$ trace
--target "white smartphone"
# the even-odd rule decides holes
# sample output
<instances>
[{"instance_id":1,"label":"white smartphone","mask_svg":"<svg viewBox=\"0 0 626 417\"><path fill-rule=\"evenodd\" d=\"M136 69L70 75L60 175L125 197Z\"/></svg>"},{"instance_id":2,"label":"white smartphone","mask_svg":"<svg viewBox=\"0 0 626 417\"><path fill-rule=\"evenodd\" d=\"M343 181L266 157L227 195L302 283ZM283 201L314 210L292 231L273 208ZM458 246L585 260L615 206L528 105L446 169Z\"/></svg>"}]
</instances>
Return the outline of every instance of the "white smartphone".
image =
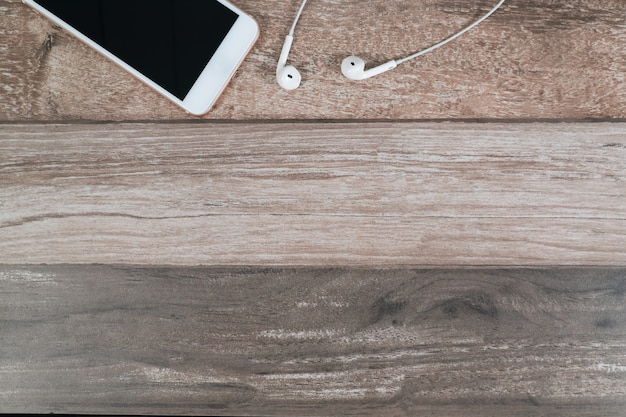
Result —
<instances>
[{"instance_id":1,"label":"white smartphone","mask_svg":"<svg viewBox=\"0 0 626 417\"><path fill-rule=\"evenodd\" d=\"M254 19L225 0L22 0L28 5L107 57L190 113L196 115L202 115L209 111L230 80L258 37L260 29Z\"/></svg>"}]
</instances>

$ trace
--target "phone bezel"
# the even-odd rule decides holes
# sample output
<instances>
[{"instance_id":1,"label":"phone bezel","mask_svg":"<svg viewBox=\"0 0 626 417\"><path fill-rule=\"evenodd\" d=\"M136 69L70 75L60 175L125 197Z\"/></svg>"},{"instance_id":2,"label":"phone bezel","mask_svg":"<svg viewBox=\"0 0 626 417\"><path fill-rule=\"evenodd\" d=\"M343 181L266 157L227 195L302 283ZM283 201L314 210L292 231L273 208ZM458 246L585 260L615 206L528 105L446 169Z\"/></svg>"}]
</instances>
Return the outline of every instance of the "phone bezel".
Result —
<instances>
[{"instance_id":1,"label":"phone bezel","mask_svg":"<svg viewBox=\"0 0 626 417\"><path fill-rule=\"evenodd\" d=\"M69 24L33 0L21 0L26 4L65 30L69 33L121 67L141 81L154 89L189 113L199 116L207 113L213 106L249 52L259 36L259 27L254 19L226 0L212 0L222 4L237 14L238 18L194 84L185 98L181 100L113 54L86 36Z\"/></svg>"}]
</instances>

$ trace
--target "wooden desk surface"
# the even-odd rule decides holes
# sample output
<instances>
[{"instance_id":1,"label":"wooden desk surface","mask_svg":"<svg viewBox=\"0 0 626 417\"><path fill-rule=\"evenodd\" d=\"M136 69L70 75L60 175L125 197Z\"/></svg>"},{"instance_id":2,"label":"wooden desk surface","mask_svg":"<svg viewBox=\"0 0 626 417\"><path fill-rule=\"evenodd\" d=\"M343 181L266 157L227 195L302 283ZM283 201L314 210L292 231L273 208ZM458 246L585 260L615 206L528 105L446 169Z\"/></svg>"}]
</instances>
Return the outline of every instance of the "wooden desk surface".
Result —
<instances>
[{"instance_id":1,"label":"wooden desk surface","mask_svg":"<svg viewBox=\"0 0 626 417\"><path fill-rule=\"evenodd\" d=\"M626 119L626 92L624 86L626 67L626 20L624 0L534 1L509 0L487 21L446 47L403 65L383 76L357 83L344 79L339 70L342 59L351 54L359 55L372 64L402 57L437 42L470 23L493 6L494 1L445 0L393 1L332 0L310 1L296 31L290 62L299 68L304 78L301 88L294 92L283 91L275 84L275 70L279 52L300 1L244 0L237 3L257 19L263 31L258 43L215 108L206 118L231 120L324 119L390 119L395 120L438 119ZM15 0L2 0L0 83L3 87L0 113L2 120L18 121L101 120L151 120L190 119L186 114L128 75Z\"/></svg>"},{"instance_id":2,"label":"wooden desk surface","mask_svg":"<svg viewBox=\"0 0 626 417\"><path fill-rule=\"evenodd\" d=\"M300 1L240 0L236 3L259 20L262 37L211 113L199 119L189 116L16 0L0 0L0 412L249 415L626 416L626 1L509 1L491 18L453 44L361 84L343 79L338 66L352 52L374 63L400 57L440 40L484 13L493 2L461 0L382 1L310 0L298 28L290 60L304 75L303 87L293 93L282 91L273 80L278 53Z\"/></svg>"}]
</instances>

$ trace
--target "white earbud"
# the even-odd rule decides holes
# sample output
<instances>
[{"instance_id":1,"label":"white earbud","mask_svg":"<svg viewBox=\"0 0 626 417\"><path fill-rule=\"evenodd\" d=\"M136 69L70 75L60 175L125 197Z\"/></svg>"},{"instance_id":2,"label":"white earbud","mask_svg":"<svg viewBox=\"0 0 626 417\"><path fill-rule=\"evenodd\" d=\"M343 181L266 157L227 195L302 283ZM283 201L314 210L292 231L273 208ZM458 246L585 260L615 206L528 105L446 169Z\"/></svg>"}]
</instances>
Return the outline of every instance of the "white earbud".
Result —
<instances>
[{"instance_id":1,"label":"white earbud","mask_svg":"<svg viewBox=\"0 0 626 417\"><path fill-rule=\"evenodd\" d=\"M293 65L286 65L286 63L291 46L293 42L293 36L287 34L278 62L276 72L277 83L283 88L287 90L293 90L299 87L301 80L301 76L298 70Z\"/></svg>"},{"instance_id":2,"label":"white earbud","mask_svg":"<svg viewBox=\"0 0 626 417\"><path fill-rule=\"evenodd\" d=\"M279 85L283 88L287 90L293 90L299 87L301 80L301 76L297 69L291 65L283 67L277 71L277 81Z\"/></svg>"},{"instance_id":3,"label":"white earbud","mask_svg":"<svg viewBox=\"0 0 626 417\"><path fill-rule=\"evenodd\" d=\"M298 11L288 34L286 37L278 62L276 72L277 83L283 88L287 90L293 90L299 87L302 78L300 73L294 66L286 64L293 41L293 37L296 25L300 17L307 2L307 0L303 0Z\"/></svg>"},{"instance_id":4,"label":"white earbud","mask_svg":"<svg viewBox=\"0 0 626 417\"><path fill-rule=\"evenodd\" d=\"M363 80L395 68L397 64L395 60L390 61L377 67L365 71L365 63L363 59L355 56L349 56L343 60L341 67L342 73L348 78L352 80Z\"/></svg>"},{"instance_id":5,"label":"white earbud","mask_svg":"<svg viewBox=\"0 0 626 417\"><path fill-rule=\"evenodd\" d=\"M363 80L382 73L396 67L396 66L430 52L452 41L478 25L490 16L501 7L505 0L499 0L497 4L487 13L476 21L449 37L429 47L401 59L390 61L384 64L366 71L365 68L365 63L360 57L350 56L343 60L341 67L342 73L348 78L352 80Z\"/></svg>"}]
</instances>

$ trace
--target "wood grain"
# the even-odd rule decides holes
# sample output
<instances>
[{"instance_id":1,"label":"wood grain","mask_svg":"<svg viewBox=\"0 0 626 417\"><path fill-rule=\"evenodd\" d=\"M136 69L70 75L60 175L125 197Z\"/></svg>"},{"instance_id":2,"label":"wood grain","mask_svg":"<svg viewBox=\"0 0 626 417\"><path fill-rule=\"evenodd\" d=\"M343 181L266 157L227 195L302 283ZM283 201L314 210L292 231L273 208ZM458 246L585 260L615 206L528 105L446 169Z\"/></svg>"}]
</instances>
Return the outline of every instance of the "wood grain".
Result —
<instances>
[{"instance_id":1,"label":"wood grain","mask_svg":"<svg viewBox=\"0 0 626 417\"><path fill-rule=\"evenodd\" d=\"M421 123L198 124L0 125L0 263L61 263L319 265L624 265L626 258L626 128L625 124L515 124Z\"/></svg>"},{"instance_id":2,"label":"wood grain","mask_svg":"<svg viewBox=\"0 0 626 417\"><path fill-rule=\"evenodd\" d=\"M207 118L232 120L289 119L543 119L626 118L626 3L622 0L534 0L510 0L488 21L445 48L401 66L392 72L360 83L349 82L339 72L340 61L349 54L357 54L373 64L405 56L436 42L465 26L491 7L495 1L443 0L398 1L324 0L310 2L298 27L290 61L300 69L304 78L303 86L295 92L283 92L274 81L275 65L282 43L301 0L239 0L237 4L255 17L263 30L259 42L217 105ZM0 121L124 120L187 119L186 114L16 0L0 0Z\"/></svg>"},{"instance_id":3,"label":"wood grain","mask_svg":"<svg viewBox=\"0 0 626 417\"><path fill-rule=\"evenodd\" d=\"M9 266L0 266L0 318L0 412L252 415L467 416L623 416L626 405L626 269L390 269L300 268L282 269L234 268L187 268L112 266Z\"/></svg>"},{"instance_id":4,"label":"wood grain","mask_svg":"<svg viewBox=\"0 0 626 417\"><path fill-rule=\"evenodd\" d=\"M488 21L449 46L361 84L342 79L338 64L349 54L358 54L372 64L407 55L451 34L488 10L493 1L445 0L394 1L318 0L309 2L298 27L290 61L303 72L304 84L292 94L282 91L273 80L276 58L300 0L236 0L263 28L260 40L205 122L177 122L190 117L16 0L0 0L0 413L66 413L308 416L626 416L626 124L626 84L626 3L622 0L510 0ZM426 123L422 120L495 121L504 123ZM570 123L522 123L547 119Z\"/></svg>"}]
</instances>

